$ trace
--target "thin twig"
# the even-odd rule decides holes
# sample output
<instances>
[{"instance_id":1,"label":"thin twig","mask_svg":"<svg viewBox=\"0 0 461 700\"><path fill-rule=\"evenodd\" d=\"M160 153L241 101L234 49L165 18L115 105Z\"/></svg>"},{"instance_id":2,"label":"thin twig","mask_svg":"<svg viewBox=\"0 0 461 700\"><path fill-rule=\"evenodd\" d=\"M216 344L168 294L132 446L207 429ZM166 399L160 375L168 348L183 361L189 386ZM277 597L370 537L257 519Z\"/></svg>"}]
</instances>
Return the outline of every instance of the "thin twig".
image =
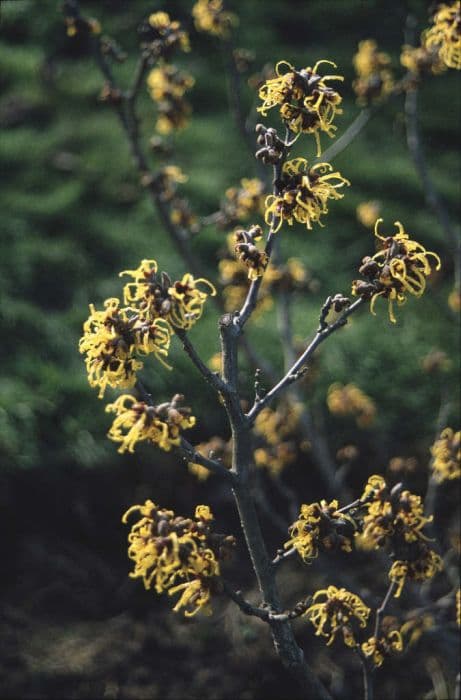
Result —
<instances>
[{"instance_id":1,"label":"thin twig","mask_svg":"<svg viewBox=\"0 0 461 700\"><path fill-rule=\"evenodd\" d=\"M234 476L230 470L225 467L222 463L204 456L197 452L193 446L184 438L182 438L180 445L176 448L183 458L190 462L199 464L215 474L233 483L234 479Z\"/></svg>"},{"instance_id":2,"label":"thin twig","mask_svg":"<svg viewBox=\"0 0 461 700\"><path fill-rule=\"evenodd\" d=\"M381 622L382 617L393 593L397 585L394 581L391 581L389 585L388 589L381 605L377 610L376 613L374 632L375 639L378 639L379 633L379 629Z\"/></svg>"},{"instance_id":3,"label":"thin twig","mask_svg":"<svg viewBox=\"0 0 461 700\"><path fill-rule=\"evenodd\" d=\"M358 646L355 651L360 660L362 668L363 676L364 700L373 700L374 695L373 682L372 669L369 661Z\"/></svg>"},{"instance_id":4,"label":"thin twig","mask_svg":"<svg viewBox=\"0 0 461 700\"><path fill-rule=\"evenodd\" d=\"M316 335L304 352L286 373L282 379L261 399L255 403L246 416L252 424L259 413L281 392L302 376L306 370L305 368L308 361L318 346L328 337L334 332L345 325L350 315L352 314L364 303L365 299L359 298L345 310L341 314L336 321L322 330L317 331Z\"/></svg>"},{"instance_id":5,"label":"thin twig","mask_svg":"<svg viewBox=\"0 0 461 700\"><path fill-rule=\"evenodd\" d=\"M196 350L189 338L185 330L181 329L175 329L175 333L181 342L184 349L187 354L200 373L206 381L209 384L219 393L226 392L227 388L226 383L220 378L218 373L212 372L202 360Z\"/></svg>"}]
</instances>

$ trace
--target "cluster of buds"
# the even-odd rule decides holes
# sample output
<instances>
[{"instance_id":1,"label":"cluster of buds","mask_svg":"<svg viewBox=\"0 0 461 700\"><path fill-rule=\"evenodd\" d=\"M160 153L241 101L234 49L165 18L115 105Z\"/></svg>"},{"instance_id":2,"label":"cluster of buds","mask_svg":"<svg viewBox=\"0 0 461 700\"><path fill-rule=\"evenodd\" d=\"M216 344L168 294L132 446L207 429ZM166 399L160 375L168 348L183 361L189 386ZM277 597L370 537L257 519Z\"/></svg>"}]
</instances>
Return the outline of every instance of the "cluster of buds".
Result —
<instances>
[{"instance_id":1,"label":"cluster of buds","mask_svg":"<svg viewBox=\"0 0 461 700\"><path fill-rule=\"evenodd\" d=\"M195 417L191 415L191 409L180 405L185 398L177 393L170 401L154 406L138 400L130 395L120 395L115 402L106 406L106 411L115 413L116 417L108 434L110 439L121 444L117 452L122 454L127 451L134 452L135 445L139 442L146 441L166 451L170 451L173 446L179 446L181 439L181 431L193 427L196 421Z\"/></svg>"},{"instance_id":2,"label":"cluster of buds","mask_svg":"<svg viewBox=\"0 0 461 700\"><path fill-rule=\"evenodd\" d=\"M373 40L369 39L359 43L358 50L353 59L353 63L357 74L357 78L353 83L353 88L357 96L357 100L359 104L364 105L380 100L389 95L392 91L394 87L394 81L392 73L389 67L391 62L389 55L384 52L378 51L377 43Z\"/></svg>"},{"instance_id":3,"label":"cluster of buds","mask_svg":"<svg viewBox=\"0 0 461 700\"><path fill-rule=\"evenodd\" d=\"M248 230L240 229L235 232L235 251L237 258L243 262L248 269L248 278L252 281L263 275L268 264L268 258L267 254L256 246L255 242L261 240L263 235L262 228L258 225L253 225Z\"/></svg>"},{"instance_id":4,"label":"cluster of buds","mask_svg":"<svg viewBox=\"0 0 461 700\"><path fill-rule=\"evenodd\" d=\"M167 591L169 595L182 594L173 609L176 613L183 608L185 617L191 617L201 610L206 614L211 614L210 602L211 594L220 590L220 561L227 559L236 543L233 537L217 534L212 531L213 515L209 507L202 505L196 507L194 518L187 518L175 515L174 511L160 508L149 499L144 504L130 507L123 516L122 522L127 523L129 517L136 511L141 517L132 527L128 539L129 543L128 556L134 563L134 571L130 573L130 578L141 578L147 591L153 587L158 594Z\"/></svg>"},{"instance_id":5,"label":"cluster of buds","mask_svg":"<svg viewBox=\"0 0 461 700\"><path fill-rule=\"evenodd\" d=\"M373 314L376 298L383 297L388 300L390 321L395 323L396 319L393 312L393 302L396 301L399 306L405 303L407 293L418 297L422 295L426 287L426 278L431 274L430 256L436 261L437 271L441 264L439 256L435 252L428 251L419 243L410 239L400 222L395 222L398 231L395 235L383 237L379 234L378 228L383 219L377 219L375 226L375 235L381 243L382 249L371 257L364 257L359 271L367 280L355 280L352 285L352 294L370 300L370 309Z\"/></svg>"},{"instance_id":6,"label":"cluster of buds","mask_svg":"<svg viewBox=\"0 0 461 700\"><path fill-rule=\"evenodd\" d=\"M255 128L257 136L257 144L260 148L255 152L255 157L260 160L265 164L275 165L282 157L286 148L285 142L280 139L275 128L268 128L261 124L257 124Z\"/></svg>"},{"instance_id":7,"label":"cluster of buds","mask_svg":"<svg viewBox=\"0 0 461 700\"><path fill-rule=\"evenodd\" d=\"M172 21L166 12L160 11L150 15L148 19L140 25L138 30L141 40L141 46L142 50L154 59L168 59L174 51L179 50L186 52L190 50L188 33L184 31L178 21Z\"/></svg>"},{"instance_id":8,"label":"cluster of buds","mask_svg":"<svg viewBox=\"0 0 461 700\"><path fill-rule=\"evenodd\" d=\"M175 196L178 184L186 182L188 178L181 170L178 166L170 165L166 165L154 173L145 175L142 180L143 186L148 187L163 201L170 202Z\"/></svg>"}]
</instances>

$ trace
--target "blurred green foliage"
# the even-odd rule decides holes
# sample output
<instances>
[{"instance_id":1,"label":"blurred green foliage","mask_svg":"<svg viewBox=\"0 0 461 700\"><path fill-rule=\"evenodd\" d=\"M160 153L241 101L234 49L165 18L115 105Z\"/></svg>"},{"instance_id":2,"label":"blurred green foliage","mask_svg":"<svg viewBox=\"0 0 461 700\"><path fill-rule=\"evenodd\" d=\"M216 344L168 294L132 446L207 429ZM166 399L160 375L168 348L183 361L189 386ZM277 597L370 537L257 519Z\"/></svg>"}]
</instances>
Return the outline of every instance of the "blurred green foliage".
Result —
<instances>
[{"instance_id":1,"label":"blurred green foliage","mask_svg":"<svg viewBox=\"0 0 461 700\"><path fill-rule=\"evenodd\" d=\"M103 82L84 44L67 37L56 1L2 0L0 48L0 177L0 231L2 371L0 382L0 462L6 467L61 466L101 467L120 458L104 436L110 421L87 382L77 343L90 301L100 306L105 298L122 293L118 271L136 266L141 258L156 258L162 268L177 276L185 271L140 187L120 127L110 108L97 100ZM334 163L352 185L343 200L332 205L325 229L294 227L280 232L284 252L301 257L322 284L317 294L295 300L295 331L302 340L315 331L320 305L329 293L348 292L361 258L373 251L373 236L355 219L356 204L367 199L381 200L385 231L393 231L393 222L400 219L414 238L441 255L444 266L421 301L412 298L399 312L395 328L388 321L386 304L378 302L376 319L364 311L322 348L319 375L309 400L324 414L326 390L333 381L353 381L373 398L378 408L378 425L361 438L354 423L324 416L334 449L346 442L365 441L371 456L381 462L366 469L382 470L385 459L400 453L424 452L432 441L442 394L456 385L458 357L458 321L446 304L452 285L452 261L438 223L426 208L422 189L406 150L401 98L383 108L356 141ZM304 67L323 57L335 61L344 77L344 113L338 121L339 136L358 112L352 92L352 56L360 39L374 37L391 56L397 73L406 14L415 12L421 30L427 22L427 4L418 0L392 3L381 1L276 2L233 4L241 17L236 43L255 52L254 70L283 59ZM255 173L255 161L244 148L228 111L224 60L218 43L191 30L192 53L176 60L197 78L192 95L194 118L189 128L175 137L176 161L190 177L182 189L198 213L205 216L216 210L224 189ZM421 121L431 173L454 220L459 200L459 153L456 149L460 103L457 76L450 73L428 80L421 90ZM159 400L182 390L198 417L197 441L225 429L221 410L209 411L211 394L177 348L173 353L173 373L147 362L146 378ZM143 0L82 1L83 12L100 18L104 32L116 38L129 57L115 69L126 86L136 61L138 21L163 5ZM225 235L207 226L193 242L206 276L216 281L216 253ZM249 331L263 353L281 370L281 356L272 311ZM204 319L193 329L192 338L205 359L218 350L215 311L209 303ZM433 376L423 372L419 361L433 348L443 349L451 359L451 369ZM140 99L141 126L146 139L154 132L155 108L144 89ZM163 7L190 27L191 2L180 0ZM314 156L314 144L301 139L297 154ZM244 104L250 110L256 95L245 85ZM251 376L244 376L250 397L252 390ZM449 417L455 421L456 394Z\"/></svg>"}]
</instances>

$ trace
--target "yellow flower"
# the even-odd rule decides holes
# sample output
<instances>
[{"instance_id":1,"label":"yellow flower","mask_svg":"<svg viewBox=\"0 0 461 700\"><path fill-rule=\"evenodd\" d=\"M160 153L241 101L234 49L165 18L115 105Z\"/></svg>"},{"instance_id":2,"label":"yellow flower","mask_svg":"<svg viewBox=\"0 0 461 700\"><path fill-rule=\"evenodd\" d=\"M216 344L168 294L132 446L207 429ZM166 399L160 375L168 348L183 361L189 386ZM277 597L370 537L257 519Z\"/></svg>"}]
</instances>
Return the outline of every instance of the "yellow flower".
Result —
<instances>
[{"instance_id":1,"label":"yellow flower","mask_svg":"<svg viewBox=\"0 0 461 700\"><path fill-rule=\"evenodd\" d=\"M105 310L99 312L90 304L90 315L84 325L84 334L79 343L79 351L86 354L86 365L90 387L100 387L99 398L103 398L107 385L116 388L132 388L136 382L136 372L143 367L143 363L133 358L136 351L146 355L152 353L164 364L162 357L167 356L170 342L170 335L168 327L157 320L147 322L130 308L120 308L120 302L116 297L104 301Z\"/></svg>"},{"instance_id":2,"label":"yellow flower","mask_svg":"<svg viewBox=\"0 0 461 700\"><path fill-rule=\"evenodd\" d=\"M343 588L337 589L334 585L316 592L313 597L313 604L309 607L304 615L309 619L316 629L316 636L323 636L328 638L327 646L332 644L338 632L342 632L345 644L350 647L356 647L357 643L354 636L353 624L357 623L362 629L366 626L370 610L357 595L349 592ZM324 597L324 602L316 601Z\"/></svg>"},{"instance_id":3,"label":"yellow flower","mask_svg":"<svg viewBox=\"0 0 461 700\"><path fill-rule=\"evenodd\" d=\"M446 65L440 59L436 50L427 48L423 46L416 47L405 45L404 44L400 58L401 65L406 68L409 72L418 77L428 74L438 75L446 70Z\"/></svg>"},{"instance_id":4,"label":"yellow flower","mask_svg":"<svg viewBox=\"0 0 461 700\"><path fill-rule=\"evenodd\" d=\"M295 461L297 453L294 442L281 442L276 445L268 447L261 447L255 450L253 455L256 466L267 468L273 476L277 476L286 467Z\"/></svg>"},{"instance_id":5,"label":"yellow flower","mask_svg":"<svg viewBox=\"0 0 461 700\"><path fill-rule=\"evenodd\" d=\"M461 3L459 0L451 5L441 4L433 19L433 26L424 32L422 38L423 45L429 50L436 50L440 59L450 68L461 69Z\"/></svg>"},{"instance_id":6,"label":"yellow flower","mask_svg":"<svg viewBox=\"0 0 461 700\"><path fill-rule=\"evenodd\" d=\"M381 209L381 202L374 200L371 201L366 201L359 204L356 209L356 214L358 221L368 228L373 228L378 217Z\"/></svg>"},{"instance_id":7,"label":"yellow flower","mask_svg":"<svg viewBox=\"0 0 461 700\"><path fill-rule=\"evenodd\" d=\"M428 547L426 543L422 542L418 542L414 549L412 561L398 559L393 564L389 572L389 579L397 585L394 596L399 598L406 580L419 581L425 581L434 577L436 573L442 570L443 564L441 557Z\"/></svg>"},{"instance_id":8,"label":"yellow flower","mask_svg":"<svg viewBox=\"0 0 461 700\"><path fill-rule=\"evenodd\" d=\"M150 15L148 19L147 25L144 29L144 47L148 49L154 56L159 57L166 58L177 48L186 52L190 50L189 39L188 35L181 27L179 21L172 21L166 12L160 11Z\"/></svg>"},{"instance_id":9,"label":"yellow flower","mask_svg":"<svg viewBox=\"0 0 461 700\"><path fill-rule=\"evenodd\" d=\"M379 101L391 93L394 87L394 82L391 70L389 69L390 61L390 57L386 53L377 51L377 42L370 39L359 43L358 51L353 58L353 63L357 74L357 78L352 84L358 98L358 103L363 105L375 101Z\"/></svg>"},{"instance_id":10,"label":"yellow flower","mask_svg":"<svg viewBox=\"0 0 461 700\"><path fill-rule=\"evenodd\" d=\"M115 402L106 406L106 412L115 412L116 416L107 436L114 441L121 443L118 452L123 453L127 451L134 452L135 445L141 441L148 441L166 451L170 451L172 446L176 446L180 444L182 430L193 427L196 422L195 416L190 415L190 409L181 407L180 403L183 398L180 394L175 395L171 401L155 406L151 406L138 400L133 396L125 394L117 398Z\"/></svg>"},{"instance_id":11,"label":"yellow flower","mask_svg":"<svg viewBox=\"0 0 461 700\"><path fill-rule=\"evenodd\" d=\"M174 65L164 64L151 70L147 78L147 83L152 99L157 102L158 114L156 129L160 134L167 134L174 130L182 129L187 125L191 110L190 105L183 96L194 84L196 80L189 74L179 70Z\"/></svg>"},{"instance_id":12,"label":"yellow flower","mask_svg":"<svg viewBox=\"0 0 461 700\"><path fill-rule=\"evenodd\" d=\"M225 195L216 218L218 225L222 228L226 228L235 224L245 222L251 216L264 213L264 198L265 185L259 178L243 178L240 182L240 186L231 187L226 190Z\"/></svg>"},{"instance_id":13,"label":"yellow flower","mask_svg":"<svg viewBox=\"0 0 461 700\"><path fill-rule=\"evenodd\" d=\"M357 423L359 427L367 427L374 422L376 413L376 407L372 399L365 394L362 390L352 383L345 385L338 383L334 383L328 388L327 402L330 412L337 415L355 415Z\"/></svg>"},{"instance_id":14,"label":"yellow flower","mask_svg":"<svg viewBox=\"0 0 461 700\"><path fill-rule=\"evenodd\" d=\"M453 312L458 313L461 311L461 290L455 287L450 293L448 299L448 306Z\"/></svg>"},{"instance_id":15,"label":"yellow flower","mask_svg":"<svg viewBox=\"0 0 461 700\"><path fill-rule=\"evenodd\" d=\"M398 232L393 236L384 237L379 234L378 227L383 219L377 219L375 226L375 235L381 242L382 249L371 257L364 257L359 271L368 281L354 280L351 294L371 299L370 310L375 315L374 308L377 298L381 296L388 299L389 317L392 323L396 322L393 310L394 300L400 306L406 302L406 294L411 294L419 298L424 293L426 286L426 279L431 273L430 256L436 261L436 270L440 269L441 265L440 258L436 253L428 251L419 243L410 239L400 222L395 222Z\"/></svg>"},{"instance_id":16,"label":"yellow flower","mask_svg":"<svg viewBox=\"0 0 461 700\"><path fill-rule=\"evenodd\" d=\"M282 439L294 433L297 429L300 417L303 409L301 403L282 403L276 410L266 407L257 416L254 429L256 434L262 436L271 445L276 445Z\"/></svg>"},{"instance_id":17,"label":"yellow flower","mask_svg":"<svg viewBox=\"0 0 461 700\"><path fill-rule=\"evenodd\" d=\"M158 318L163 318L173 327L189 330L201 316L203 312L203 307L209 295L214 296L216 291L213 285L207 280L203 278L195 279L190 273L186 273L180 281L172 282L166 273L157 274L158 267L156 261L146 259L141 261L140 266L134 270L125 270L119 274L131 276L134 281L126 284L124 288L124 298L126 303L139 310L142 316L154 320Z\"/></svg>"},{"instance_id":18,"label":"yellow flower","mask_svg":"<svg viewBox=\"0 0 461 700\"><path fill-rule=\"evenodd\" d=\"M274 232L280 229L285 220L290 226L295 221L306 225L307 229L312 229L312 223L318 223L322 226L321 217L328 213L327 203L329 199L337 200L342 199L344 195L338 192L339 188L350 185L349 181L342 177L338 171L333 172L332 166L327 163L322 163L309 167L307 160L303 158L297 158L285 163L282 170L282 178L280 194L276 195L270 195L266 198L265 222L269 224Z\"/></svg>"},{"instance_id":19,"label":"yellow flower","mask_svg":"<svg viewBox=\"0 0 461 700\"><path fill-rule=\"evenodd\" d=\"M227 38L233 26L238 25L238 19L236 15L230 12L224 11L222 0L198 0L192 8L192 13L197 31L211 34L220 38Z\"/></svg>"},{"instance_id":20,"label":"yellow flower","mask_svg":"<svg viewBox=\"0 0 461 700\"><path fill-rule=\"evenodd\" d=\"M351 518L343 513L338 513L338 503L335 499L329 503L323 499L320 503L303 504L297 521L290 526L289 530L290 538L284 545L285 549L295 548L304 561L309 562L309 560L318 556L319 548L323 550L330 550L339 548L344 551L350 552L352 548L351 538L347 535L351 534L355 526Z\"/></svg>"},{"instance_id":21,"label":"yellow flower","mask_svg":"<svg viewBox=\"0 0 461 700\"><path fill-rule=\"evenodd\" d=\"M447 427L441 433L439 437L431 448L432 460L432 470L434 478L439 482L456 479L461 477L461 431L454 432L451 428Z\"/></svg>"},{"instance_id":22,"label":"yellow flower","mask_svg":"<svg viewBox=\"0 0 461 700\"><path fill-rule=\"evenodd\" d=\"M290 130L295 133L314 133L317 145L317 157L321 152L319 132L323 132L332 138L337 127L332 124L336 115L343 113L339 106L342 100L341 96L327 84L331 80L343 80L343 76L333 75L320 76L317 72L319 66L324 63L337 67L332 61L320 60L312 67L307 67L298 71L289 62L281 61L276 64L276 77L266 81L259 91L259 96L264 103L257 109L263 116L267 116L267 111L276 106L280 107L280 115L283 121Z\"/></svg>"},{"instance_id":23,"label":"yellow flower","mask_svg":"<svg viewBox=\"0 0 461 700\"><path fill-rule=\"evenodd\" d=\"M134 562L134 571L130 573L130 578L142 578L146 591L153 585L158 594L167 591L171 596L182 590L182 595L173 609L175 612L184 607L185 616L195 615L202 607L209 613L210 587L213 579L220 575L220 568L214 552L208 545L208 538L210 534L211 510L206 506L197 506L195 520L176 516L173 511L161 509L148 499L144 505L135 505L128 509L121 519L125 524L132 513L139 512L141 519L134 524L128 537L129 544L128 555ZM216 536L222 540L224 536Z\"/></svg>"},{"instance_id":24,"label":"yellow flower","mask_svg":"<svg viewBox=\"0 0 461 700\"><path fill-rule=\"evenodd\" d=\"M375 666L380 667L383 663L386 657L390 656L391 654L403 651L403 642L401 634L398 630L393 630L388 633L378 638L373 636L361 645L361 648L366 657L371 657Z\"/></svg>"}]
</instances>

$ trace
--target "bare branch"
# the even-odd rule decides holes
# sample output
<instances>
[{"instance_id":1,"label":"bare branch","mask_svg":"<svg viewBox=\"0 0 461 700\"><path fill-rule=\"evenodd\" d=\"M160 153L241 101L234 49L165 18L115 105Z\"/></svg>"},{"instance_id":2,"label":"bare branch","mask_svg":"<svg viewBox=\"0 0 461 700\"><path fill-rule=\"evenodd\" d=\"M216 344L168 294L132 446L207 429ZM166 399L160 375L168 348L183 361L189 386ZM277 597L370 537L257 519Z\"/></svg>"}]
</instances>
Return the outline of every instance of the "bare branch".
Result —
<instances>
[{"instance_id":1,"label":"bare branch","mask_svg":"<svg viewBox=\"0 0 461 700\"><path fill-rule=\"evenodd\" d=\"M318 330L314 338L301 356L291 367L280 381L259 401L257 401L247 415L248 420L253 424L257 416L262 410L266 406L280 393L301 377L307 370L307 363L310 358L318 346L328 337L334 332L345 325L349 316L355 312L365 301L363 298L359 298L352 304L348 308L344 310L336 321L322 330Z\"/></svg>"},{"instance_id":2,"label":"bare branch","mask_svg":"<svg viewBox=\"0 0 461 700\"><path fill-rule=\"evenodd\" d=\"M204 379L219 393L226 392L227 390L227 385L219 376L219 374L212 372L202 360L195 349L185 330L177 328L175 329L175 333L180 340L183 346L183 348Z\"/></svg>"},{"instance_id":3,"label":"bare branch","mask_svg":"<svg viewBox=\"0 0 461 700\"><path fill-rule=\"evenodd\" d=\"M206 457L197 452L193 446L186 440L182 437L181 444L176 448L183 458L189 462L195 463L200 465L217 475L224 478L232 483L234 482L234 474L229 470L220 462Z\"/></svg>"}]
</instances>

